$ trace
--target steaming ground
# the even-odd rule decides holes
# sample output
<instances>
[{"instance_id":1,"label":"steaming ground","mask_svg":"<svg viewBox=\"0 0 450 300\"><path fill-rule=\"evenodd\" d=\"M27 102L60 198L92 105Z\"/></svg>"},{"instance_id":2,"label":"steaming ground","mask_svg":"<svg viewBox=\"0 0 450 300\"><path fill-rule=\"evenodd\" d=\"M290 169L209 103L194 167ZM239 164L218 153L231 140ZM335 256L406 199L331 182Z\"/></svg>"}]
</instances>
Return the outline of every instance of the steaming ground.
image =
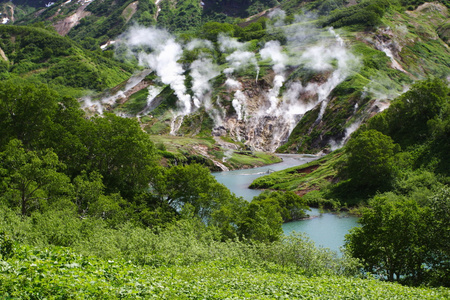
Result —
<instances>
[{"instance_id":1,"label":"steaming ground","mask_svg":"<svg viewBox=\"0 0 450 300\"><path fill-rule=\"evenodd\" d=\"M174 36L165 30L135 26L118 38L116 45L120 47L126 46L129 54L137 58L141 66L157 73L159 83L149 87L149 97L146 108L137 115L142 116L150 112L151 103L161 90L160 86L170 86L177 98L177 108L172 112L171 134L177 134L185 116L193 113L202 108L206 111L215 123L214 135L226 134L256 150L273 152L285 141L303 115L310 110L320 106L320 111L316 122L320 122L328 104L331 91L348 76L359 69L359 60L349 51L344 41L332 28L325 30L302 25L300 18L297 24L284 26L284 12L277 10L270 15L276 20L274 27L267 29L275 32L283 30L288 38L287 45L283 47L278 40L267 41L258 53L249 51L249 45L224 35L219 36L217 45L205 40L196 39L186 44L179 43ZM212 80L223 74L224 81L221 85L231 97L231 104L235 113L229 116L221 104L224 100L219 97L212 99ZM299 68L323 74L323 80L305 83L298 81L288 80L288 69ZM101 114L106 104L111 105L141 77L137 77L120 92L96 102L86 99L85 105ZM259 81L260 65L262 61L270 63L273 74L273 80L268 88L262 90ZM256 75L252 87L256 87L254 91L249 91L249 84L239 77L239 72L253 70ZM198 56L191 64L180 63L185 50L197 50ZM214 47L225 56L226 67L217 65L210 53ZM191 80L190 89L185 85L188 74Z\"/></svg>"}]
</instances>

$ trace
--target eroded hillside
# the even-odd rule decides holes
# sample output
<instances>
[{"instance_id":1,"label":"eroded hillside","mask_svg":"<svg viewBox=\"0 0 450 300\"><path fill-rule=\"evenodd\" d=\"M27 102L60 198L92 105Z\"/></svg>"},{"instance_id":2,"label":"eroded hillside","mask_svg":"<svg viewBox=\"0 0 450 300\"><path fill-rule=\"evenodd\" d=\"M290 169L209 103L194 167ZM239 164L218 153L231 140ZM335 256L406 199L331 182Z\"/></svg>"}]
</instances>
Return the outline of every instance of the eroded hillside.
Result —
<instances>
[{"instance_id":1,"label":"eroded hillside","mask_svg":"<svg viewBox=\"0 0 450 300\"><path fill-rule=\"evenodd\" d=\"M41 21L51 23L61 35L65 35L77 41L85 48L99 53L101 47L104 56L110 57L113 49L115 59L137 66L137 75L110 89L94 87L102 93L91 93L82 99L84 106L92 115L110 111L122 116L138 118L144 130L153 135L173 135L189 137L207 137L235 143L230 148L255 151L282 152L311 152L328 151L342 146L350 134L370 117L389 106L390 100L407 90L414 81L431 76L446 78L450 75L448 39L448 9L445 1L402 6L383 1L374 2L360 1L325 3L314 1L282 1L272 8L269 1L244 2L228 1L173 1L165 0L152 2L138 1L58 1L43 8L34 8L33 16L38 19L22 18L17 24ZM210 22L232 20L235 15L247 16L236 24ZM42 68L33 67L33 73L48 72L46 65ZM9 54L4 44L3 62L7 61ZM93 89L89 86L99 80L89 80L83 87ZM167 26L168 31L153 25Z\"/></svg>"}]
</instances>

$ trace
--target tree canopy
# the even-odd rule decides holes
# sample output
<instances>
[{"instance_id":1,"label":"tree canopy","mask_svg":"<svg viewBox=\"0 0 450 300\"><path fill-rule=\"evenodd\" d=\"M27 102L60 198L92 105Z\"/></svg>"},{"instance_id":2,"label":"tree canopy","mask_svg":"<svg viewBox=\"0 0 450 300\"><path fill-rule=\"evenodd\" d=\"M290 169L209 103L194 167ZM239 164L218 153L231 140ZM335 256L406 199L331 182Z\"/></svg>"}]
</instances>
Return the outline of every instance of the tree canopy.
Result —
<instances>
[{"instance_id":1,"label":"tree canopy","mask_svg":"<svg viewBox=\"0 0 450 300\"><path fill-rule=\"evenodd\" d=\"M448 188L443 188L430 198L427 203L420 204L417 199L388 193L374 197L369 203L370 207L365 209L359 222L362 226L353 228L346 238L346 246L351 255L362 260L365 270L379 275L383 279L391 281L398 281L413 284L428 282L432 284L448 286L449 266L450 262L449 239L450 224L444 214L450 210L449 193Z\"/></svg>"},{"instance_id":2,"label":"tree canopy","mask_svg":"<svg viewBox=\"0 0 450 300\"><path fill-rule=\"evenodd\" d=\"M363 189L370 190L383 188L388 185L393 175L395 160L395 153L399 151L400 147L389 137L376 130L368 130L360 133L350 140L346 146L345 151L347 158L345 162L339 171L339 175L345 178L350 178L353 186L355 185Z\"/></svg>"}]
</instances>

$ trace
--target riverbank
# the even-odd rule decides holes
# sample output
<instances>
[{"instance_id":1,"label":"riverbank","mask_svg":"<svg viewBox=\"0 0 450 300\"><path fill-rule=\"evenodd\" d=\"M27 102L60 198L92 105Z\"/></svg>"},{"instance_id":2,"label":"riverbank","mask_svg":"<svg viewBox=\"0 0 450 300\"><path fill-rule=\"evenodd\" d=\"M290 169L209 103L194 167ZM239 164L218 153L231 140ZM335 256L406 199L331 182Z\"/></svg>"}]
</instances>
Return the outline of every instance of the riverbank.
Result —
<instances>
[{"instance_id":1,"label":"riverbank","mask_svg":"<svg viewBox=\"0 0 450 300\"><path fill-rule=\"evenodd\" d=\"M256 168L235 170L228 172L212 172L218 182L223 184L229 188L235 194L242 197L248 201L251 201L253 197L259 195L263 190L251 189L249 187L257 178L289 168L306 164L319 158L311 155L293 154L277 154L277 156L281 161L277 163L265 165L265 166Z\"/></svg>"},{"instance_id":2,"label":"riverbank","mask_svg":"<svg viewBox=\"0 0 450 300\"><path fill-rule=\"evenodd\" d=\"M200 138L196 137L188 137L165 135L150 135L150 138L153 142L161 155L163 165L171 165L195 163L201 164L209 168L212 172L245 169L249 169L278 163L282 161L276 154L263 152L251 151L245 147L242 143L235 143L230 146L231 142L225 140L219 143L218 140L211 137ZM226 143L228 148L224 148Z\"/></svg>"},{"instance_id":3,"label":"riverbank","mask_svg":"<svg viewBox=\"0 0 450 300\"><path fill-rule=\"evenodd\" d=\"M249 187L253 189L261 189L287 191L293 191L298 195L304 197L309 206L326 208L335 210L343 207L342 203L332 200L323 198L320 190L326 189L328 185L336 182L336 166L341 160L342 150L337 150L332 153L324 156L317 157L317 159L311 161L306 164L298 166L293 166L267 175L256 179Z\"/></svg>"}]
</instances>

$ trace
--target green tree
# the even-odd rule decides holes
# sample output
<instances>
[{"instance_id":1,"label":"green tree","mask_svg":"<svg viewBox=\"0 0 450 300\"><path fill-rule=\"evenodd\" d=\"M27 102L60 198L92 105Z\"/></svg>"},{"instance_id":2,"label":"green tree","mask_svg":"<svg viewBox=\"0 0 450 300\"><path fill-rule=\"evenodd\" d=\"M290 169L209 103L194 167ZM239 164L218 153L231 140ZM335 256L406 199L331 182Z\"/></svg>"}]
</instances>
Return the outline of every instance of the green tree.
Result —
<instances>
[{"instance_id":1,"label":"green tree","mask_svg":"<svg viewBox=\"0 0 450 300\"><path fill-rule=\"evenodd\" d=\"M58 95L46 86L41 84L35 85L22 80L17 79L0 82L0 145L4 146L12 139L19 139L22 143L28 147L36 145L44 132L50 128L58 106Z\"/></svg>"},{"instance_id":2,"label":"green tree","mask_svg":"<svg viewBox=\"0 0 450 300\"><path fill-rule=\"evenodd\" d=\"M435 78L415 83L411 89L393 101L389 108L371 119L368 124L368 128L377 130L391 137L395 142L400 144L404 148L408 146L423 142L431 137L433 130L438 130L443 128L446 120L445 116L449 101L449 89L442 80Z\"/></svg>"},{"instance_id":3,"label":"green tree","mask_svg":"<svg viewBox=\"0 0 450 300\"><path fill-rule=\"evenodd\" d=\"M78 135L79 126L87 121L83 118L84 113L80 108L79 103L73 97L62 97L54 91L50 89L45 85L31 82L19 79L5 81L0 83L0 151L4 148L11 139L18 139L25 145L27 149L34 150L51 148L68 167L68 174L72 174L73 167L80 163L81 159L80 154L85 148L81 143Z\"/></svg>"},{"instance_id":4,"label":"green tree","mask_svg":"<svg viewBox=\"0 0 450 300\"><path fill-rule=\"evenodd\" d=\"M41 153L25 150L21 142L17 140L13 140L6 146L6 150L0 154L0 176L1 184L0 186L1 198L10 206L19 208L22 215L28 215L34 210L39 209L43 210L49 207L62 198L67 198L70 193L70 181L68 177L59 171L65 167L58 159L57 155L49 149Z\"/></svg>"},{"instance_id":5,"label":"green tree","mask_svg":"<svg viewBox=\"0 0 450 300\"><path fill-rule=\"evenodd\" d=\"M217 41L218 36L221 34L230 35L228 36L233 36L235 29L235 27L231 24L215 22L208 22L203 25L200 31L200 37L209 40L213 41Z\"/></svg>"},{"instance_id":6,"label":"green tree","mask_svg":"<svg viewBox=\"0 0 450 300\"><path fill-rule=\"evenodd\" d=\"M43 131L40 139L37 145L37 149L52 148L54 152L58 155L59 159L66 164L67 168L64 173L73 178L79 175L82 163L87 151L86 147L81 138L83 135L83 129L89 120L85 119L84 113L76 99L71 97L60 97L58 100L58 105L54 114L52 117L52 122L47 130Z\"/></svg>"},{"instance_id":7,"label":"green tree","mask_svg":"<svg viewBox=\"0 0 450 300\"><path fill-rule=\"evenodd\" d=\"M393 175L395 158L395 153L400 150L399 146L393 143L391 138L375 130L368 130L360 133L349 141L345 149L345 153L347 156L345 163L339 168L339 176L345 178L350 178L353 185L363 189L374 190L382 188L389 184Z\"/></svg>"},{"instance_id":8,"label":"green tree","mask_svg":"<svg viewBox=\"0 0 450 300\"><path fill-rule=\"evenodd\" d=\"M197 164L182 166L175 166L168 169L160 168L154 177L153 186L155 193L160 199L160 201L165 201L172 207L179 211L188 203L194 207L195 214L203 220L210 221L212 213L231 201L235 196L224 186L216 181L207 168Z\"/></svg>"},{"instance_id":9,"label":"green tree","mask_svg":"<svg viewBox=\"0 0 450 300\"><path fill-rule=\"evenodd\" d=\"M157 227L163 227L171 223L179 217L179 215L176 210L172 207L165 201L161 200L160 196L155 194L153 189L153 191L145 191L134 197L133 202L133 211L132 218L138 223L150 228Z\"/></svg>"},{"instance_id":10,"label":"green tree","mask_svg":"<svg viewBox=\"0 0 450 300\"><path fill-rule=\"evenodd\" d=\"M428 249L426 258L427 272L427 281L436 286L450 286L450 201L450 188L447 186L440 189L432 196L431 196L426 204L430 209L430 213L426 216L425 221L428 225L428 229L426 233Z\"/></svg>"},{"instance_id":11,"label":"green tree","mask_svg":"<svg viewBox=\"0 0 450 300\"><path fill-rule=\"evenodd\" d=\"M73 179L73 184L74 190L73 201L77 207L78 214L81 216L85 216L89 211L91 205L96 202L103 193L105 187L102 181L102 176L97 172L93 172L90 174L88 174L83 170L82 174Z\"/></svg>"},{"instance_id":12,"label":"green tree","mask_svg":"<svg viewBox=\"0 0 450 300\"><path fill-rule=\"evenodd\" d=\"M304 200L293 192L292 191L282 192L273 192L265 191L260 195L255 197L252 201L261 201L266 199L270 199L275 201L278 205L280 214L282 216L283 222L287 222L291 221L298 220L306 216L305 210L309 209Z\"/></svg>"},{"instance_id":13,"label":"green tree","mask_svg":"<svg viewBox=\"0 0 450 300\"><path fill-rule=\"evenodd\" d=\"M243 210L244 212L249 204L249 203L241 197L232 197L228 202L223 204L212 212L210 224L218 228L221 234L222 240L235 239L238 235L238 224L241 219Z\"/></svg>"},{"instance_id":14,"label":"green tree","mask_svg":"<svg viewBox=\"0 0 450 300\"><path fill-rule=\"evenodd\" d=\"M272 242L280 239L282 232L282 217L280 213L281 208L280 207L276 200L268 198L269 199L257 200L253 200L244 210L240 219L237 223L237 231L239 236L252 240L263 242Z\"/></svg>"},{"instance_id":15,"label":"green tree","mask_svg":"<svg viewBox=\"0 0 450 300\"><path fill-rule=\"evenodd\" d=\"M356 227L351 230L350 234L346 236L346 248L353 257L361 259L366 271L373 272L390 281L409 278L416 280L422 279L426 269L425 262L431 246L428 241L427 234L428 227L427 220L430 210L426 207L422 207L414 200L390 193L374 197L369 203L370 207L365 209L359 221L362 227Z\"/></svg>"},{"instance_id":16,"label":"green tree","mask_svg":"<svg viewBox=\"0 0 450 300\"><path fill-rule=\"evenodd\" d=\"M368 26L372 27L378 25L381 21L381 19L386 11L390 7L390 2L386 0L373 0L369 1L367 0L359 3L359 4L338 9L334 10L330 15L323 23L324 25L329 26L339 27L358 24L359 25Z\"/></svg>"},{"instance_id":17,"label":"green tree","mask_svg":"<svg viewBox=\"0 0 450 300\"><path fill-rule=\"evenodd\" d=\"M120 192L123 197L130 199L136 194L149 187L152 169L155 163L154 146L147 135L142 130L137 121L133 119L123 118L110 114L106 114L102 117L98 117L92 118L83 124L79 129L78 135L84 148L83 155L78 163L78 173L84 170L89 173L92 172L97 172L101 174L106 188L106 193L115 193Z\"/></svg>"}]
</instances>

